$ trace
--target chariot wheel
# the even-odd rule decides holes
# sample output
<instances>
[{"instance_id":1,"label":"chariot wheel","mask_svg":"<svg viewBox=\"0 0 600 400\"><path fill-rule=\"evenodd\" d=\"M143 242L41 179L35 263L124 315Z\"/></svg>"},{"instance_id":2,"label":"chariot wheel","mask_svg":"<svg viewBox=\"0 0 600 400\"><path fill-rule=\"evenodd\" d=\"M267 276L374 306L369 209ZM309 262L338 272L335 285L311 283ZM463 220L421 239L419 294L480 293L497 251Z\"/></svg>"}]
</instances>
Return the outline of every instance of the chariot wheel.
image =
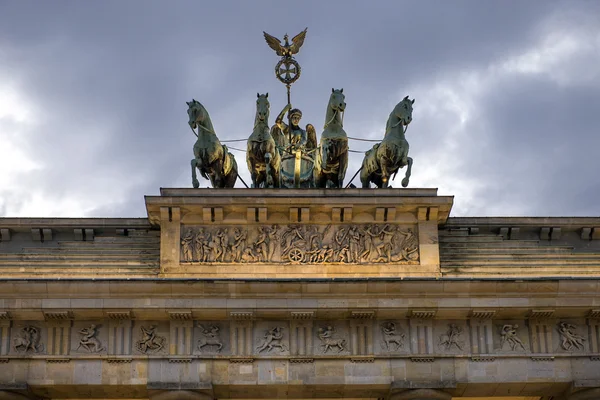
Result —
<instances>
[{"instance_id":1,"label":"chariot wheel","mask_svg":"<svg viewBox=\"0 0 600 400\"><path fill-rule=\"evenodd\" d=\"M294 248L289 251L288 256L289 261L293 263L299 263L303 260L305 255L304 251L298 248Z\"/></svg>"}]
</instances>

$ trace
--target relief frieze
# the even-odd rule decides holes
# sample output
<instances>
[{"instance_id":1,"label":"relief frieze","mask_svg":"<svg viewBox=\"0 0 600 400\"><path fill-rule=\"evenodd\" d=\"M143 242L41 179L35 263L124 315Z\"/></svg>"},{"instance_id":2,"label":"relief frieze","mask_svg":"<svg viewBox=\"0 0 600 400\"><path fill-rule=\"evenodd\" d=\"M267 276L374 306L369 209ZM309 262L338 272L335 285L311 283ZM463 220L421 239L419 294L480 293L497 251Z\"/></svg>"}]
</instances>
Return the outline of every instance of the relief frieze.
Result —
<instances>
[{"instance_id":1,"label":"relief frieze","mask_svg":"<svg viewBox=\"0 0 600 400\"><path fill-rule=\"evenodd\" d=\"M293 225L281 226L274 224L261 226L195 227L182 227L181 243L181 262L210 263L281 263L304 264L337 263L359 264L364 263L384 263L417 264L419 260L419 244L414 228L392 224L316 225Z\"/></svg>"}]
</instances>

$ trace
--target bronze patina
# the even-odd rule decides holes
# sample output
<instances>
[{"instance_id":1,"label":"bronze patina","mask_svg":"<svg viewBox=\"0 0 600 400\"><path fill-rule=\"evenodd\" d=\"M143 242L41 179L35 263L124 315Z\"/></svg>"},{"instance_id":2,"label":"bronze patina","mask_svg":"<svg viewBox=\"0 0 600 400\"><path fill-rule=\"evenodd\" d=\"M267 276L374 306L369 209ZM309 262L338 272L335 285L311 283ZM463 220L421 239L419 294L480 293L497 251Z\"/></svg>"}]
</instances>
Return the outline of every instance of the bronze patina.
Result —
<instances>
[{"instance_id":1,"label":"bronze patina","mask_svg":"<svg viewBox=\"0 0 600 400\"><path fill-rule=\"evenodd\" d=\"M362 165L360 178L363 188L370 188L370 183L374 183L378 188L387 188L389 184L390 175L395 175L399 169L407 166L406 174L402 181L402 187L408 186L413 161L411 157L408 157L409 145L405 138L406 127L412 120L412 107L415 100L410 100L407 95L402 101L397 104L390 114L386 126L386 132L383 141L373 146L373 148L366 152Z\"/></svg>"},{"instance_id":2,"label":"bronze patina","mask_svg":"<svg viewBox=\"0 0 600 400\"><path fill-rule=\"evenodd\" d=\"M194 157L191 161L192 177L193 187L198 189L199 183L196 173L196 167L205 179L209 179L214 188L230 188L234 187L238 174L237 164L234 156L228 150L226 146L222 145L215 133L209 114L203 105L193 98L191 102L185 102L188 106L189 126L197 137L197 140L193 148ZM193 130L197 128L197 132Z\"/></svg>"}]
</instances>

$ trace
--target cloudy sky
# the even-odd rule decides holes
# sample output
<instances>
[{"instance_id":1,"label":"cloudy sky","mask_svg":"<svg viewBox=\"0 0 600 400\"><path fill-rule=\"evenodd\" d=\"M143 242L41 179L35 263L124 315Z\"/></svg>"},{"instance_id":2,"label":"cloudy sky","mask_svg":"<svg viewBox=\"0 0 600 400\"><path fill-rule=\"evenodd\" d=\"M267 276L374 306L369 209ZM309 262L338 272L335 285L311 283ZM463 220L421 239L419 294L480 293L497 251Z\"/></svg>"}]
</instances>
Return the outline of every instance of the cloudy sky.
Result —
<instances>
[{"instance_id":1,"label":"cloudy sky","mask_svg":"<svg viewBox=\"0 0 600 400\"><path fill-rule=\"evenodd\" d=\"M452 216L530 215L535 216L598 216L600 209L600 1L497 0L443 1L190 1L0 1L0 216L145 216L144 195L157 195L160 187L191 187L190 161L195 138L187 125L186 102L194 98L205 104L220 139L246 139L252 130L256 93L270 92L271 122L285 103L285 87L274 78L273 68L279 57L263 42L262 30L281 38L285 32L294 35L308 26L307 40L297 58L304 71L292 90L292 104L304 110L303 122L312 122L320 133L331 88L344 88L347 105L344 126L350 137L381 139L389 112L406 95L416 98L412 123L407 132L414 164L410 187L438 187L440 194L456 196ZM358 170L363 156L352 152L347 180ZM243 179L249 181L244 152L235 152ZM373 144L350 141L351 150L365 151ZM399 188L402 171L392 186ZM245 142L231 145L244 149Z\"/></svg>"}]
</instances>

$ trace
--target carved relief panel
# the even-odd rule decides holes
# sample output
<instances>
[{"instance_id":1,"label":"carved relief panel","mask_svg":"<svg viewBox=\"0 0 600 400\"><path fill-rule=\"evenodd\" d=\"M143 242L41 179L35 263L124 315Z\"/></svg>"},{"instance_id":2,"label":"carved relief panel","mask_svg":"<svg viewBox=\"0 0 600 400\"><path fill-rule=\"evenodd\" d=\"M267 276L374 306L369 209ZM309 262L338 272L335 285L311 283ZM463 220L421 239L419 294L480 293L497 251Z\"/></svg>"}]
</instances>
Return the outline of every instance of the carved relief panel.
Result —
<instances>
[{"instance_id":1,"label":"carved relief panel","mask_svg":"<svg viewBox=\"0 0 600 400\"><path fill-rule=\"evenodd\" d=\"M231 353L230 338L230 331L228 321L196 321L194 329L194 354L205 355L223 355Z\"/></svg>"},{"instance_id":2,"label":"carved relief panel","mask_svg":"<svg viewBox=\"0 0 600 400\"><path fill-rule=\"evenodd\" d=\"M314 341L314 354L319 355L346 355L350 354L350 342L348 326L346 321L315 321L314 328L316 338Z\"/></svg>"},{"instance_id":3,"label":"carved relief panel","mask_svg":"<svg viewBox=\"0 0 600 400\"><path fill-rule=\"evenodd\" d=\"M133 348L135 353L150 355L164 355L169 353L168 343L169 331L169 326L163 323L161 324L155 321L136 321L133 328Z\"/></svg>"},{"instance_id":4,"label":"carved relief panel","mask_svg":"<svg viewBox=\"0 0 600 400\"><path fill-rule=\"evenodd\" d=\"M374 321L374 352L377 354L406 354L410 352L410 341L408 324L406 320L386 320L384 321Z\"/></svg>"},{"instance_id":5,"label":"carved relief panel","mask_svg":"<svg viewBox=\"0 0 600 400\"><path fill-rule=\"evenodd\" d=\"M71 339L71 354L107 354L108 344L108 333L107 324L103 322L91 321L77 321L73 323Z\"/></svg>"},{"instance_id":6,"label":"carved relief panel","mask_svg":"<svg viewBox=\"0 0 600 400\"><path fill-rule=\"evenodd\" d=\"M40 321L20 321L11 328L11 353L17 355L38 355L46 353L46 342L47 338L46 333L42 328Z\"/></svg>"},{"instance_id":7,"label":"carved relief panel","mask_svg":"<svg viewBox=\"0 0 600 400\"><path fill-rule=\"evenodd\" d=\"M419 260L419 250L418 237L414 227L391 224L321 225L290 225L282 226L274 224L254 226L229 226L211 227L182 226L180 245L182 262L217 263L291 263L296 264L345 263L353 264L368 263L388 263L417 264Z\"/></svg>"},{"instance_id":8,"label":"carved relief panel","mask_svg":"<svg viewBox=\"0 0 600 400\"><path fill-rule=\"evenodd\" d=\"M509 320L503 320L499 321L495 320L493 325L494 351L501 353L530 353L530 343L528 331L525 321Z\"/></svg>"},{"instance_id":9,"label":"carved relief panel","mask_svg":"<svg viewBox=\"0 0 600 400\"><path fill-rule=\"evenodd\" d=\"M434 333L433 338L435 346L435 352L445 354L455 354L468 353L470 349L469 332L468 334L466 321L460 320L451 321L435 321L434 326Z\"/></svg>"},{"instance_id":10,"label":"carved relief panel","mask_svg":"<svg viewBox=\"0 0 600 400\"><path fill-rule=\"evenodd\" d=\"M255 323L254 330L254 354L259 355L290 355L290 333L288 321L260 321Z\"/></svg>"}]
</instances>

